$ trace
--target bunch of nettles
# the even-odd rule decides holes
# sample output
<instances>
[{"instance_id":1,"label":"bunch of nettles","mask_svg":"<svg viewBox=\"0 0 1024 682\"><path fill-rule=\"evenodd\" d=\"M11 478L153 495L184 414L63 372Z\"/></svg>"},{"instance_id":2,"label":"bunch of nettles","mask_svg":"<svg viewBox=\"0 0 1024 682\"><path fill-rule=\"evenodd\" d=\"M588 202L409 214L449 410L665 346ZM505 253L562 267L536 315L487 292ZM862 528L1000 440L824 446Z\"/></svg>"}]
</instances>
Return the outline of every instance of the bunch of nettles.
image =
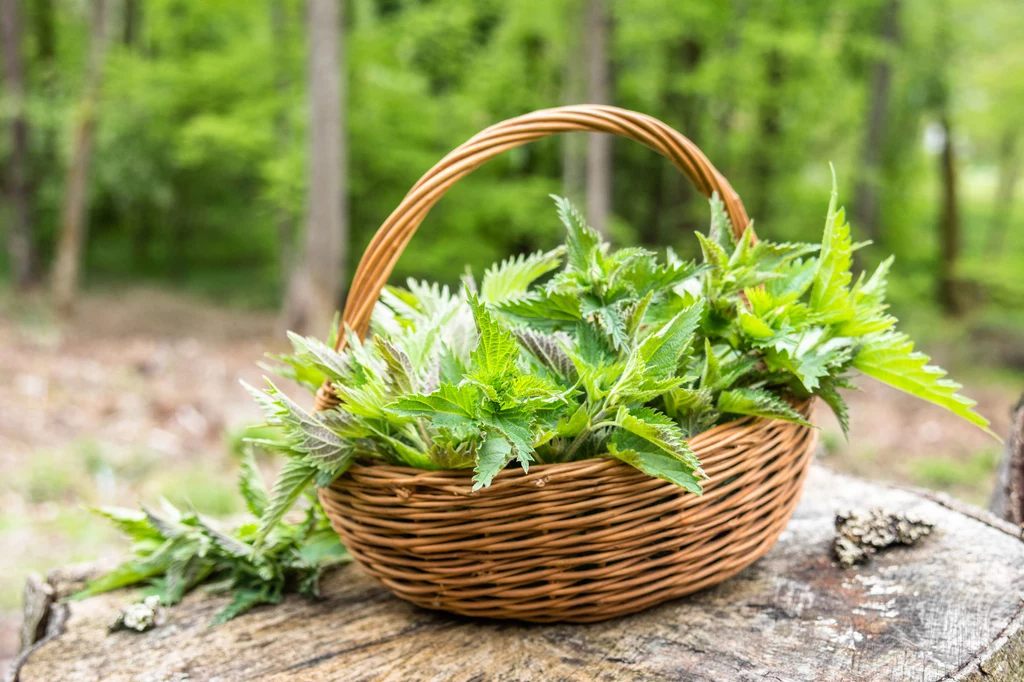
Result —
<instances>
[{"instance_id":1,"label":"bunch of nettles","mask_svg":"<svg viewBox=\"0 0 1024 682\"><path fill-rule=\"evenodd\" d=\"M683 261L670 249L663 259L645 248L611 249L566 199L554 198L566 234L564 247L495 263L477 283L468 275L458 289L410 280L405 288L387 287L374 311L367 340L347 331L343 351L334 351L335 342L289 334L295 352L276 358L275 371L314 392L327 381L339 401L338 407L314 414L270 383L265 391L250 387L276 436L255 445L286 456L273 490L258 507L259 524L234 539L246 543L233 554L211 536L198 514L180 521L196 538L189 548L206 547L252 561L296 532L282 519L311 486L327 486L356 461L376 461L425 469L474 469L474 489L485 488L504 467L570 461L608 455L698 495L706 477L687 439L713 426L747 415L807 424L796 407L815 395L831 407L845 432L848 414L839 390L853 388L850 378L857 371L941 406L986 430L988 422L972 410L974 404L897 329L885 303L886 278L893 259L884 260L871 276L853 280L851 231L833 190L821 244L758 242L750 227L737 239L720 200L712 197L709 233L699 234L701 262ZM247 594L263 589L263 573L236 564ZM303 541L288 540L289 556L300 556ZM280 590L273 586L264 602L278 598ZM182 549L180 555L199 556L198 550Z\"/></svg>"}]
</instances>

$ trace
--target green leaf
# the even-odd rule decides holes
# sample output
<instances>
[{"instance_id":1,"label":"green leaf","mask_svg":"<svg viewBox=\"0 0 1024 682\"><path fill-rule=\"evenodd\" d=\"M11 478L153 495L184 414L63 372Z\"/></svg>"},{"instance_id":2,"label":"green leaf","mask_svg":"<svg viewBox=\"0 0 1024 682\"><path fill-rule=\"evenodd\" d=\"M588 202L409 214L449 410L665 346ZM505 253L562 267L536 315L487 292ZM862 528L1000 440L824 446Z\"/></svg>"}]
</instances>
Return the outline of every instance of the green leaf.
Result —
<instances>
[{"instance_id":1,"label":"green leaf","mask_svg":"<svg viewBox=\"0 0 1024 682\"><path fill-rule=\"evenodd\" d=\"M571 341L568 337L546 334L526 328L518 328L513 331L521 346L543 366L550 370L560 377L573 382L577 374L571 359L564 349Z\"/></svg>"},{"instance_id":2,"label":"green leaf","mask_svg":"<svg viewBox=\"0 0 1024 682\"><path fill-rule=\"evenodd\" d=\"M667 453L687 465L694 474L704 476L698 460L685 441L685 437L678 424L672 419L652 408L635 408L631 410L621 406L616 417L615 422L619 427Z\"/></svg>"},{"instance_id":3,"label":"green leaf","mask_svg":"<svg viewBox=\"0 0 1024 682\"><path fill-rule=\"evenodd\" d=\"M163 539L162 535L150 524L148 516L143 512L138 510L118 507L106 506L97 508L91 508L91 511L104 517L109 521L120 531L136 542L148 539Z\"/></svg>"},{"instance_id":4,"label":"green leaf","mask_svg":"<svg viewBox=\"0 0 1024 682\"><path fill-rule=\"evenodd\" d=\"M674 373L682 355L690 346L704 310L704 305L701 299L683 310L662 327L645 338L639 347L639 354L651 375L658 379L667 378Z\"/></svg>"},{"instance_id":5,"label":"green leaf","mask_svg":"<svg viewBox=\"0 0 1024 682\"><path fill-rule=\"evenodd\" d=\"M650 444L647 440L625 431L617 431L608 443L608 453L647 474L670 482L698 495L702 494L702 483L689 464Z\"/></svg>"},{"instance_id":6,"label":"green leaf","mask_svg":"<svg viewBox=\"0 0 1024 682\"><path fill-rule=\"evenodd\" d=\"M565 249L561 247L548 252L537 252L530 255L521 255L517 258L510 258L487 269L481 281L480 300L486 303L493 304L521 297L526 294L531 284L544 275L560 266Z\"/></svg>"},{"instance_id":7,"label":"green leaf","mask_svg":"<svg viewBox=\"0 0 1024 682\"><path fill-rule=\"evenodd\" d=\"M519 346L514 336L510 331L499 326L476 297L470 293L468 298L479 333L478 344L471 354L471 376L482 385L490 385L504 380L516 372L515 364L519 354Z\"/></svg>"},{"instance_id":8,"label":"green leaf","mask_svg":"<svg viewBox=\"0 0 1024 682\"><path fill-rule=\"evenodd\" d=\"M483 414L480 422L499 434L511 444L514 454L526 470L532 458L534 435L533 426L529 415L521 411L508 410L490 414Z\"/></svg>"},{"instance_id":9,"label":"green leaf","mask_svg":"<svg viewBox=\"0 0 1024 682\"><path fill-rule=\"evenodd\" d=\"M341 413L327 425L324 420L328 418L321 415L315 416L310 414L280 391L268 379L271 388L266 394L243 382L244 386L260 401L264 404L264 409L269 412L270 422L282 425L288 429L290 445L295 452L305 455L309 462L326 469L333 468L350 457L352 448L351 443L335 431L344 430L346 436L359 437L367 435L365 431L358 428L355 421L345 418Z\"/></svg>"},{"instance_id":10,"label":"green leaf","mask_svg":"<svg viewBox=\"0 0 1024 682\"><path fill-rule=\"evenodd\" d=\"M700 386L703 388L720 388L719 383L721 379L720 363L713 350L710 340L705 337L705 361L700 380Z\"/></svg>"},{"instance_id":11,"label":"green leaf","mask_svg":"<svg viewBox=\"0 0 1024 682\"><path fill-rule=\"evenodd\" d=\"M489 486L495 475L504 468L513 457L513 452L511 443L501 435L493 431L489 431L485 439L479 448L475 470L473 491Z\"/></svg>"},{"instance_id":12,"label":"green leaf","mask_svg":"<svg viewBox=\"0 0 1024 682\"><path fill-rule=\"evenodd\" d=\"M211 626L220 625L245 613L257 606L265 604L275 604L281 601L280 595L276 595L267 585L259 588L236 590L230 603L211 621Z\"/></svg>"},{"instance_id":13,"label":"green leaf","mask_svg":"<svg viewBox=\"0 0 1024 682\"><path fill-rule=\"evenodd\" d=\"M752 338L758 340L770 339L775 336L776 332L769 324L755 315L742 308L739 311L738 319L743 333Z\"/></svg>"},{"instance_id":14,"label":"green leaf","mask_svg":"<svg viewBox=\"0 0 1024 682\"><path fill-rule=\"evenodd\" d=\"M999 439L988 427L990 422L973 410L975 401L957 394L961 387L958 383L945 378L947 373L942 369L928 364L930 359L926 354L914 351L914 345L904 333L888 332L868 340L854 355L852 365L865 374L921 399L937 404Z\"/></svg>"},{"instance_id":15,"label":"green leaf","mask_svg":"<svg viewBox=\"0 0 1024 682\"><path fill-rule=\"evenodd\" d=\"M830 407L836 418L846 439L849 440L849 417L847 405L837 390L838 388L845 387L841 381L828 377L821 381L816 394Z\"/></svg>"},{"instance_id":16,"label":"green leaf","mask_svg":"<svg viewBox=\"0 0 1024 682\"><path fill-rule=\"evenodd\" d=\"M747 415L787 421L807 426L812 426L795 409L772 392L763 389L749 388L738 388L720 392L717 404L717 408L720 412L734 414Z\"/></svg>"},{"instance_id":17,"label":"green leaf","mask_svg":"<svg viewBox=\"0 0 1024 682\"><path fill-rule=\"evenodd\" d=\"M384 361L388 371L388 377L394 389L400 393L411 393L417 389L414 369L408 355L389 341L378 336L374 336L374 344L380 356Z\"/></svg>"},{"instance_id":18,"label":"green leaf","mask_svg":"<svg viewBox=\"0 0 1024 682\"><path fill-rule=\"evenodd\" d=\"M271 492L268 505L260 519L256 540L258 547L268 535L277 525L316 476L317 468L297 458L287 459L279 474Z\"/></svg>"},{"instance_id":19,"label":"green leaf","mask_svg":"<svg viewBox=\"0 0 1024 682\"><path fill-rule=\"evenodd\" d=\"M845 220L845 211L836 208L838 192L833 168L833 186L818 266L811 288L810 309L827 322L838 322L851 317L853 312L848 288L850 284L853 247L850 238L850 229Z\"/></svg>"},{"instance_id":20,"label":"green leaf","mask_svg":"<svg viewBox=\"0 0 1024 682\"><path fill-rule=\"evenodd\" d=\"M289 331L287 335L293 346L296 356L331 379L340 381L345 379L349 376L350 368L348 359L342 354L313 337L305 337Z\"/></svg>"},{"instance_id":21,"label":"green leaf","mask_svg":"<svg viewBox=\"0 0 1024 682\"><path fill-rule=\"evenodd\" d=\"M711 212L711 218L708 236L712 242L721 246L725 247L731 244L735 244L735 237L732 224L725 207L725 204L716 190L709 199L709 203Z\"/></svg>"},{"instance_id":22,"label":"green leaf","mask_svg":"<svg viewBox=\"0 0 1024 682\"><path fill-rule=\"evenodd\" d=\"M257 465L251 447L244 447L241 454L238 487L241 495L248 509L252 515L258 518L264 513L268 502L265 483Z\"/></svg>"},{"instance_id":23,"label":"green leaf","mask_svg":"<svg viewBox=\"0 0 1024 682\"><path fill-rule=\"evenodd\" d=\"M555 434L560 437L567 438L574 438L590 426L590 416L584 404L581 404L569 417L560 419L557 424L555 430Z\"/></svg>"},{"instance_id":24,"label":"green leaf","mask_svg":"<svg viewBox=\"0 0 1024 682\"><path fill-rule=\"evenodd\" d=\"M589 272L593 261L600 248L600 237L597 232L588 226L586 220L576 207L566 198L550 195L556 205L559 217L565 226L568 232L566 243L568 258L568 264L573 268L582 272Z\"/></svg>"},{"instance_id":25,"label":"green leaf","mask_svg":"<svg viewBox=\"0 0 1024 682\"><path fill-rule=\"evenodd\" d=\"M541 325L556 326L560 323L573 322L581 319L580 302L578 297L570 294L560 293L548 293L532 292L519 298L503 301L495 306L502 313L535 326Z\"/></svg>"},{"instance_id":26,"label":"green leaf","mask_svg":"<svg viewBox=\"0 0 1024 682\"><path fill-rule=\"evenodd\" d=\"M99 578L88 582L84 588L71 596L71 600L79 600L124 587L135 585L165 572L170 565L173 559L172 551L175 545L173 540L167 540L155 551L151 555L138 559L127 561Z\"/></svg>"},{"instance_id":27,"label":"green leaf","mask_svg":"<svg viewBox=\"0 0 1024 682\"><path fill-rule=\"evenodd\" d=\"M428 416L437 422L450 423L461 423L468 419L472 419L478 410L479 392L474 386L465 384L457 386L447 383L441 383L438 390L428 395L417 395L402 397L387 407L394 413L409 416Z\"/></svg>"}]
</instances>

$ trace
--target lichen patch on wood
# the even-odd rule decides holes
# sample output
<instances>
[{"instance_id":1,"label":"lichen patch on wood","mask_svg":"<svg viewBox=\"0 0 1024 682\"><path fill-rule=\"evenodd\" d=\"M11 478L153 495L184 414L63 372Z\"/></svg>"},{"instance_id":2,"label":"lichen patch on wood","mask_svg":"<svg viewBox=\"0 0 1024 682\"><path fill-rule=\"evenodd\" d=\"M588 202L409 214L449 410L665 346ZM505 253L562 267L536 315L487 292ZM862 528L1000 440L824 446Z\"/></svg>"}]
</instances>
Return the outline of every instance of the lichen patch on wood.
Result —
<instances>
[{"instance_id":1,"label":"lichen patch on wood","mask_svg":"<svg viewBox=\"0 0 1024 682\"><path fill-rule=\"evenodd\" d=\"M911 546L932 532L935 525L912 514L887 511L878 507L867 511L855 510L837 512L835 519L836 536L832 547L841 566L847 568L868 562L876 553L897 546Z\"/></svg>"}]
</instances>

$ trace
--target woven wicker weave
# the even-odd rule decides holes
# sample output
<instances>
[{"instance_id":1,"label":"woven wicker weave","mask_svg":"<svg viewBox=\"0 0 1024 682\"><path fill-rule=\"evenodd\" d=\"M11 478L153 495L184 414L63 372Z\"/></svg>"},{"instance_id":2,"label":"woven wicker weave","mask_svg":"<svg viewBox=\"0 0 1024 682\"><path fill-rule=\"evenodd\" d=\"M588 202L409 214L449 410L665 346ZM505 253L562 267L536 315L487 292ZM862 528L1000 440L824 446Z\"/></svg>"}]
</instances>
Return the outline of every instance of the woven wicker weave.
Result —
<instances>
[{"instance_id":1,"label":"woven wicker weave","mask_svg":"<svg viewBox=\"0 0 1024 682\"><path fill-rule=\"evenodd\" d=\"M489 488L471 493L471 471L428 471L384 465L356 465L319 495L332 524L360 565L400 597L421 606L472 616L544 622L593 622L631 613L721 582L762 556L775 544L797 502L817 435L812 429L781 421L747 418L716 427L688 441L710 478L700 498L609 457L500 472ZM668 157L703 194L720 193L738 235L749 222L737 195L692 142L654 118L612 107L589 105L540 111L490 127L449 154L417 183L371 241L355 274L343 320L354 331L365 334L373 307L400 254L430 208L454 182L500 152L555 133L575 131L606 132L634 139ZM318 410L336 403L333 393L327 385L317 395ZM810 403L797 407L807 416Z\"/></svg>"}]
</instances>

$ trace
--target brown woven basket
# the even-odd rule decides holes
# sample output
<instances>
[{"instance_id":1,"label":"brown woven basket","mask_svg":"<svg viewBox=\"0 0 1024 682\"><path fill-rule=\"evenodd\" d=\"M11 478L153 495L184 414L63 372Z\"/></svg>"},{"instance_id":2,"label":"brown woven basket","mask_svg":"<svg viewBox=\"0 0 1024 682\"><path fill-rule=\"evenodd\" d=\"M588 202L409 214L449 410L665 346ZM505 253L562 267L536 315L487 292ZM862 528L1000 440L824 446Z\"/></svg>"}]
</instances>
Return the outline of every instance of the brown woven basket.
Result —
<instances>
[{"instance_id":1,"label":"brown woven basket","mask_svg":"<svg viewBox=\"0 0 1024 682\"><path fill-rule=\"evenodd\" d=\"M320 500L333 525L361 567L402 598L420 606L471 616L543 622L592 622L628 614L724 581L764 555L775 543L795 508L816 440L815 430L783 421L745 418L709 430L688 441L710 478L703 496L696 496L609 457L500 471L489 488L472 493L472 471L430 471L374 464L354 466L328 488L320 489ZM355 274L343 318L354 331L365 335L373 308L394 265L426 213L456 181L498 153L556 133L578 131L611 133L636 140L669 158L706 197L717 190L739 235L749 222L738 196L694 144L666 125L646 115L606 106L584 105L539 111L491 126L456 149L422 177L372 239ZM317 394L317 410L337 403L326 384ZM807 417L810 402L797 407Z\"/></svg>"}]
</instances>

